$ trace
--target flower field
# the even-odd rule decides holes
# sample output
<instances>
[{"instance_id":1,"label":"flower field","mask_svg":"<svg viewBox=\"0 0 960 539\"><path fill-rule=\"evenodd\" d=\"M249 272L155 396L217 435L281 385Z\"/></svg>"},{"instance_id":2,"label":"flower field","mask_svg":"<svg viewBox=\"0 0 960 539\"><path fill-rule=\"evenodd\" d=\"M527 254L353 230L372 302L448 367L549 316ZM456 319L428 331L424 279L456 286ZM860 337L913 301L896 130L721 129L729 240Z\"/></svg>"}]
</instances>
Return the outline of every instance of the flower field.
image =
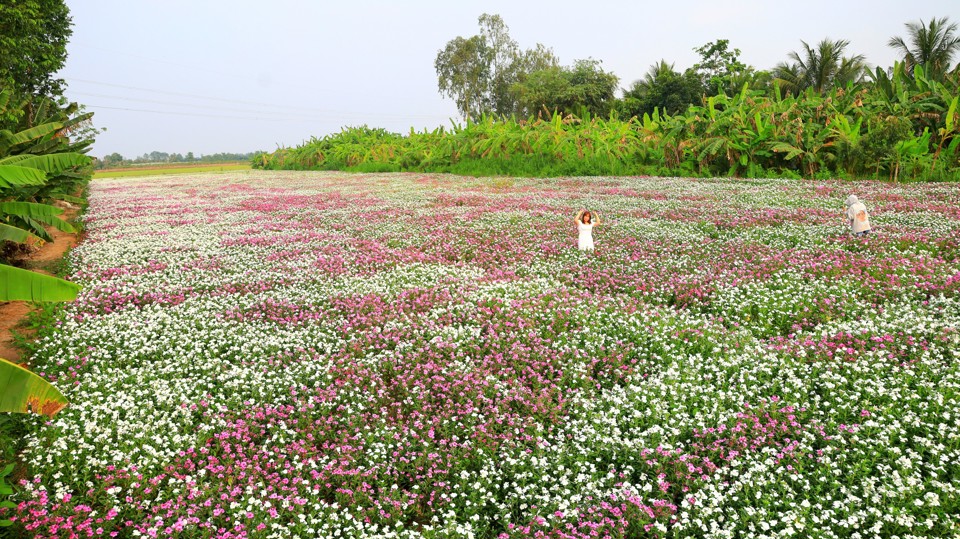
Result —
<instances>
[{"instance_id":1,"label":"flower field","mask_svg":"<svg viewBox=\"0 0 960 539\"><path fill-rule=\"evenodd\" d=\"M2 513L35 537L498 537L960 537L960 185L656 178L477 179L443 175L256 172L94 181L83 241L71 254L72 277L85 291L37 346L34 368L62 388L72 404L51 421L33 427L25 457L32 478L21 483L18 510ZM843 200L854 192L867 204L876 234L854 239L845 228ZM573 217L582 206L600 212L595 253L580 253Z\"/></svg>"}]
</instances>

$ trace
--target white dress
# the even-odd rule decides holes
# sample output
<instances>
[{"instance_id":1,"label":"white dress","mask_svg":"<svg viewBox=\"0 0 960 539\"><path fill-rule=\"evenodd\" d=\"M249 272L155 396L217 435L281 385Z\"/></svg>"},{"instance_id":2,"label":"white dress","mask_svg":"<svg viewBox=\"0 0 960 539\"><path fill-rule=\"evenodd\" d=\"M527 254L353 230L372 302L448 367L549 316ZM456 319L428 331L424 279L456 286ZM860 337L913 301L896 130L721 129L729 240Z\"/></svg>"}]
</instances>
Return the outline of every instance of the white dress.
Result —
<instances>
[{"instance_id":1,"label":"white dress","mask_svg":"<svg viewBox=\"0 0 960 539\"><path fill-rule=\"evenodd\" d=\"M578 249L585 251L594 249L594 245L592 233L593 224L585 224L579 221L577 224L579 234L578 243Z\"/></svg>"}]
</instances>

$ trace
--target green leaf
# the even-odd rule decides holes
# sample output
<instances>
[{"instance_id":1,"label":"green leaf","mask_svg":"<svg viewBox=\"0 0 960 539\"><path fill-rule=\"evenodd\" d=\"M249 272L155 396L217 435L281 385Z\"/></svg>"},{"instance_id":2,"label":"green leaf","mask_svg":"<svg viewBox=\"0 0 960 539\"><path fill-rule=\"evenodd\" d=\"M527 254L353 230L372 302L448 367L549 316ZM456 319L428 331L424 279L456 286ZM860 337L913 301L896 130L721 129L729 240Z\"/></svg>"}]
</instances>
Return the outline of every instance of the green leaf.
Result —
<instances>
[{"instance_id":1,"label":"green leaf","mask_svg":"<svg viewBox=\"0 0 960 539\"><path fill-rule=\"evenodd\" d=\"M48 173L55 173L78 166L88 165L91 160L88 156L76 153L54 153L56 154L38 155L27 155L15 162L19 166L29 167L41 170Z\"/></svg>"},{"instance_id":2,"label":"green leaf","mask_svg":"<svg viewBox=\"0 0 960 539\"><path fill-rule=\"evenodd\" d=\"M7 188L28 185L43 185L46 181L46 176L44 172L35 168L13 165L4 165L0 164L0 188Z\"/></svg>"},{"instance_id":3,"label":"green leaf","mask_svg":"<svg viewBox=\"0 0 960 539\"><path fill-rule=\"evenodd\" d=\"M30 237L36 237L28 231L11 225L0 223L0 241L11 241L17 243L25 243Z\"/></svg>"},{"instance_id":4,"label":"green leaf","mask_svg":"<svg viewBox=\"0 0 960 539\"><path fill-rule=\"evenodd\" d=\"M770 146L771 150L778 153L785 152L788 154L784 157L788 160L791 160L804 153L804 151L793 146L787 143L781 142L777 142Z\"/></svg>"},{"instance_id":5,"label":"green leaf","mask_svg":"<svg viewBox=\"0 0 960 539\"><path fill-rule=\"evenodd\" d=\"M53 242L54 239L41 223L32 219L21 217L14 219L15 225L26 230L32 231L32 233L47 242Z\"/></svg>"},{"instance_id":6,"label":"green leaf","mask_svg":"<svg viewBox=\"0 0 960 539\"><path fill-rule=\"evenodd\" d=\"M712 139L708 139L705 143L703 149L697 158L702 161L706 159L708 155L711 156L716 155L724 146L727 140L717 137Z\"/></svg>"},{"instance_id":7,"label":"green leaf","mask_svg":"<svg viewBox=\"0 0 960 539\"><path fill-rule=\"evenodd\" d=\"M954 97L948 109L946 116L945 122L946 132L949 133L954 130L954 117L958 107L958 99L960 99L960 95L956 97Z\"/></svg>"},{"instance_id":8,"label":"green leaf","mask_svg":"<svg viewBox=\"0 0 960 539\"><path fill-rule=\"evenodd\" d=\"M2 202L0 205L0 217L6 215L15 216L24 219L28 219L52 226L61 231L71 233L75 232L74 228L68 223L57 216L63 213L63 210L50 205L45 204L22 202Z\"/></svg>"},{"instance_id":9,"label":"green leaf","mask_svg":"<svg viewBox=\"0 0 960 539\"><path fill-rule=\"evenodd\" d=\"M64 126L58 122L51 122L36 126L9 136L5 142L7 148L15 146L29 141L38 139L60 130Z\"/></svg>"},{"instance_id":10,"label":"green leaf","mask_svg":"<svg viewBox=\"0 0 960 539\"><path fill-rule=\"evenodd\" d=\"M14 301L59 302L73 301L76 297L80 290L79 285L65 280L6 265L0 264L0 301Z\"/></svg>"},{"instance_id":11,"label":"green leaf","mask_svg":"<svg viewBox=\"0 0 960 539\"><path fill-rule=\"evenodd\" d=\"M16 364L0 358L0 412L27 413L38 413L52 417L69 403L59 390L44 379Z\"/></svg>"}]
</instances>

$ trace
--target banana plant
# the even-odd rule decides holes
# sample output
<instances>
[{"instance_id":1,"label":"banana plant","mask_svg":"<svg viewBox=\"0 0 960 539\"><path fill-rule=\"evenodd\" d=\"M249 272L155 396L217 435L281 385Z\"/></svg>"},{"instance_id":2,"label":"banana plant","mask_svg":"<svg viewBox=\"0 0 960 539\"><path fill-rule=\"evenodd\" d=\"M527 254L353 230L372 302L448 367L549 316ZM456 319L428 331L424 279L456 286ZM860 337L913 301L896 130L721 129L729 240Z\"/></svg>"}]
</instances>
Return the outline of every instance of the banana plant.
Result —
<instances>
[{"instance_id":1,"label":"banana plant","mask_svg":"<svg viewBox=\"0 0 960 539\"><path fill-rule=\"evenodd\" d=\"M90 122L93 113L81 113L75 102L62 107L45 98L32 103L28 100L20 102L13 101L10 90L1 90L0 95L0 113L20 110L18 125L0 130L0 165L13 165L28 166L46 172L46 180L43 184L21 189L13 195L16 199L43 202L50 200L61 200L77 203L82 202L73 195L90 179L92 159L82 154L88 151L94 140L89 136ZM29 115L23 112L28 106L33 109Z\"/></svg>"},{"instance_id":2,"label":"banana plant","mask_svg":"<svg viewBox=\"0 0 960 539\"><path fill-rule=\"evenodd\" d=\"M19 365L0 358L0 412L29 413L37 413L47 415L51 417L67 405L67 400L59 390L47 381ZM79 286L74 283L6 265L0 265L0 301L64 302L74 300L79 292Z\"/></svg>"},{"instance_id":3,"label":"banana plant","mask_svg":"<svg viewBox=\"0 0 960 539\"><path fill-rule=\"evenodd\" d=\"M960 96L955 95L948 101L949 105L945 114L942 127L938 127L937 132L939 141L932 159L931 170L935 167L938 161L946 162L948 166L954 166L958 165L958 157L957 149L960 144L960 110L958 110L958 104L960 104ZM946 88L941 88L943 92L948 94L943 97L947 98L951 97L947 92Z\"/></svg>"},{"instance_id":4,"label":"banana plant","mask_svg":"<svg viewBox=\"0 0 960 539\"><path fill-rule=\"evenodd\" d=\"M894 151L889 159L891 171L891 178L894 183L898 181L900 172L905 164L918 162L929 153L930 141L931 134L928 129L925 129L922 135L897 142L894 147Z\"/></svg>"},{"instance_id":5,"label":"banana plant","mask_svg":"<svg viewBox=\"0 0 960 539\"><path fill-rule=\"evenodd\" d=\"M52 236L45 230L44 225L49 225L63 232L72 233L77 232L70 224L58 217L63 213L62 209L50 205L26 202L0 202L0 223L15 227L28 232L46 241L53 241Z\"/></svg>"},{"instance_id":6,"label":"banana plant","mask_svg":"<svg viewBox=\"0 0 960 539\"><path fill-rule=\"evenodd\" d=\"M852 159L858 149L862 133L863 117L858 117L853 123L847 115L843 114L838 114L829 119L829 128L832 136L836 142L838 156L839 155L843 156L845 168L853 168Z\"/></svg>"}]
</instances>

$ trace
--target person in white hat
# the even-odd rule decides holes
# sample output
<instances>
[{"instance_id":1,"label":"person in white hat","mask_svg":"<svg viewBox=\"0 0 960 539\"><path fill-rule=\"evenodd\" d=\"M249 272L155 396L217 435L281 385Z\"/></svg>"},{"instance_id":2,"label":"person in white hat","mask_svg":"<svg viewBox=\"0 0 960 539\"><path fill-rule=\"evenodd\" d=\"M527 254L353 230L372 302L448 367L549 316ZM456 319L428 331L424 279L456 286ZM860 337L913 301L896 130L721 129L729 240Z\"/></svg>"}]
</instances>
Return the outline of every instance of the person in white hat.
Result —
<instances>
[{"instance_id":1,"label":"person in white hat","mask_svg":"<svg viewBox=\"0 0 960 539\"><path fill-rule=\"evenodd\" d=\"M854 236L864 236L869 234L871 230L871 226L869 222L869 217L865 205L860 201L856 195L850 195L846 200L846 213L851 230Z\"/></svg>"}]
</instances>

